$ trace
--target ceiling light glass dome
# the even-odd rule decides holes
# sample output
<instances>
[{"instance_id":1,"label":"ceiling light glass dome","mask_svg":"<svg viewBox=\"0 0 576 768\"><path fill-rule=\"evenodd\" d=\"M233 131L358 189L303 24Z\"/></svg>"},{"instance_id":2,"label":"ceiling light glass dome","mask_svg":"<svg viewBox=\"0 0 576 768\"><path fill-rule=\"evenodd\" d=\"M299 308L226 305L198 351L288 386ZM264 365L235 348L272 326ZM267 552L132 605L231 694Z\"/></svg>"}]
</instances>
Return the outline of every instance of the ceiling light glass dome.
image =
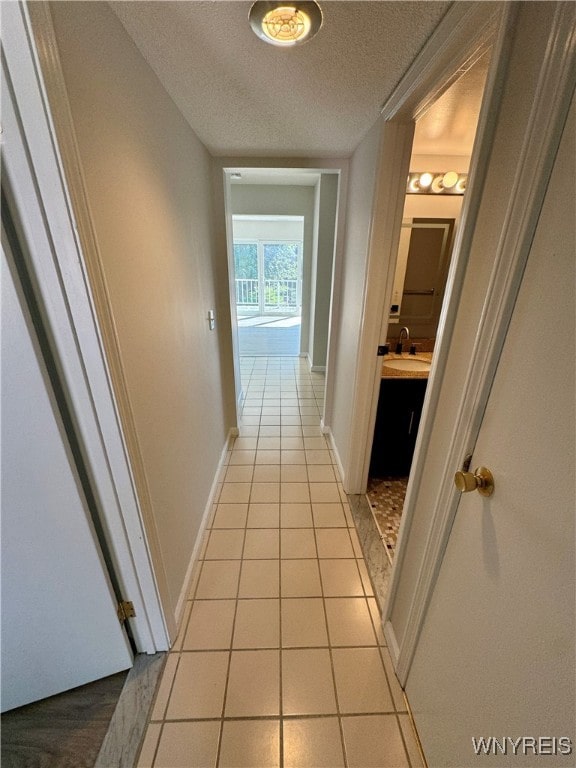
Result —
<instances>
[{"instance_id":1,"label":"ceiling light glass dome","mask_svg":"<svg viewBox=\"0 0 576 768\"><path fill-rule=\"evenodd\" d=\"M271 2L259 0L252 5L249 15L249 19L252 29L258 37L268 43L282 47L291 47L308 41L315 35L322 25L322 12L316 2Z\"/></svg>"}]
</instances>

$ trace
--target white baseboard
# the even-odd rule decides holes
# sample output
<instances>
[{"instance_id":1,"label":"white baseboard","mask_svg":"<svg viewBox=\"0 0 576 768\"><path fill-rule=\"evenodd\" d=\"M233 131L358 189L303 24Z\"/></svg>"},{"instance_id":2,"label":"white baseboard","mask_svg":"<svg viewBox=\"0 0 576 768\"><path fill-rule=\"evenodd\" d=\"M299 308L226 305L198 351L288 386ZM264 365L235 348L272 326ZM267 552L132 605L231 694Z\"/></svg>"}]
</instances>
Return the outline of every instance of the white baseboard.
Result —
<instances>
[{"instance_id":1,"label":"white baseboard","mask_svg":"<svg viewBox=\"0 0 576 768\"><path fill-rule=\"evenodd\" d=\"M309 353L306 353L299 356L306 358L310 372L326 372L326 366L319 366L313 365L313 363Z\"/></svg>"},{"instance_id":2,"label":"white baseboard","mask_svg":"<svg viewBox=\"0 0 576 768\"><path fill-rule=\"evenodd\" d=\"M344 471L342 462L332 433L331 428L325 425L323 420L321 420L321 429L324 434L327 435L330 448L335 458L340 477L343 483L344 477Z\"/></svg>"},{"instance_id":3,"label":"white baseboard","mask_svg":"<svg viewBox=\"0 0 576 768\"><path fill-rule=\"evenodd\" d=\"M238 428L230 429L221 454L206 504L197 536L181 591L178 600L175 611L175 619L178 633L183 618L187 599L191 588L199 555L202 545L206 528L211 518L213 506L215 502L222 469L225 464L227 453L229 449L230 439L238 435Z\"/></svg>"},{"instance_id":4,"label":"white baseboard","mask_svg":"<svg viewBox=\"0 0 576 768\"><path fill-rule=\"evenodd\" d=\"M387 643L389 651L394 667L396 667L399 656L399 648L393 627L390 620L383 620L383 630Z\"/></svg>"}]
</instances>

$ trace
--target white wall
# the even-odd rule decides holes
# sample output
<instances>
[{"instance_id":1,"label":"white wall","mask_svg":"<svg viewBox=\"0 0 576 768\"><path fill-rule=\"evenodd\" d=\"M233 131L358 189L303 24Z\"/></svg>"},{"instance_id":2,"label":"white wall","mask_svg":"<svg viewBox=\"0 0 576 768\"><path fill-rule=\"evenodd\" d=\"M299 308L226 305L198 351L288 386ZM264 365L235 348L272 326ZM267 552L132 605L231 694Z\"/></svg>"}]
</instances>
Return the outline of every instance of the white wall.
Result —
<instances>
[{"instance_id":1,"label":"white wall","mask_svg":"<svg viewBox=\"0 0 576 768\"><path fill-rule=\"evenodd\" d=\"M470 164L470 155L436 154L422 154L412 153L410 161L410 172L421 172L428 171L432 172L447 171L455 171L459 173L468 173ZM415 128L415 142L418 138L418 121ZM441 195L428 195L428 197L444 197Z\"/></svg>"},{"instance_id":2,"label":"white wall","mask_svg":"<svg viewBox=\"0 0 576 768\"><path fill-rule=\"evenodd\" d=\"M335 288L337 292L334 298L337 311L332 313L334 341L330 363L333 380L333 399L330 424L334 443L342 465L347 467L351 429L351 414L354 390L354 374L357 363L358 348L364 301L364 287L373 209L373 202L380 145L381 124L377 123L357 148L350 162L347 191L346 228L343 236L342 255L338 265Z\"/></svg>"},{"instance_id":3,"label":"white wall","mask_svg":"<svg viewBox=\"0 0 576 768\"><path fill-rule=\"evenodd\" d=\"M309 357L313 369L323 369L326 365L328 342L336 228L336 220L338 205L338 187L339 179L336 174L322 173L316 195L317 220L316 237L316 246L313 253L310 320Z\"/></svg>"},{"instance_id":4,"label":"white wall","mask_svg":"<svg viewBox=\"0 0 576 768\"><path fill-rule=\"evenodd\" d=\"M156 573L166 572L166 589L161 598L170 624L178 604L228 430L234 398L229 360L229 319L226 315L227 291L218 290L226 278L226 256L214 250L210 155L189 127L106 3L52 3L53 19L76 131L88 198L114 322L128 396L151 504L151 518L145 521L150 535L157 531L162 562L155 561ZM209 331L206 315L209 308L217 309L217 331Z\"/></svg>"},{"instance_id":5,"label":"white wall","mask_svg":"<svg viewBox=\"0 0 576 768\"><path fill-rule=\"evenodd\" d=\"M460 216L463 197L454 195L439 196L425 195L407 195L404 210L404 218L453 218L457 227Z\"/></svg>"},{"instance_id":6,"label":"white wall","mask_svg":"<svg viewBox=\"0 0 576 768\"><path fill-rule=\"evenodd\" d=\"M295 218L279 218L267 220L260 218L240 218L236 217L233 222L234 235L234 239L254 240L289 241L293 241L297 242L303 240L303 220Z\"/></svg>"}]
</instances>

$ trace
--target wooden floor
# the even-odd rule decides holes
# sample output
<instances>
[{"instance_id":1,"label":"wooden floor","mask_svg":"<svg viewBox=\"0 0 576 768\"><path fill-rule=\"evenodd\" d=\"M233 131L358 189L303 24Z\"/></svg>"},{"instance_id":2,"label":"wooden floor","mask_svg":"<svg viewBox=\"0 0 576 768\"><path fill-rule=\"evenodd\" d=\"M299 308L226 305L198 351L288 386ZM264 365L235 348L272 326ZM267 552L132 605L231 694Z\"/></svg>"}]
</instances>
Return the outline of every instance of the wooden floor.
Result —
<instances>
[{"instance_id":1,"label":"wooden floor","mask_svg":"<svg viewBox=\"0 0 576 768\"><path fill-rule=\"evenodd\" d=\"M90 768L94 765L128 673L122 672L44 700L4 713L1 717L1 768Z\"/></svg>"}]
</instances>

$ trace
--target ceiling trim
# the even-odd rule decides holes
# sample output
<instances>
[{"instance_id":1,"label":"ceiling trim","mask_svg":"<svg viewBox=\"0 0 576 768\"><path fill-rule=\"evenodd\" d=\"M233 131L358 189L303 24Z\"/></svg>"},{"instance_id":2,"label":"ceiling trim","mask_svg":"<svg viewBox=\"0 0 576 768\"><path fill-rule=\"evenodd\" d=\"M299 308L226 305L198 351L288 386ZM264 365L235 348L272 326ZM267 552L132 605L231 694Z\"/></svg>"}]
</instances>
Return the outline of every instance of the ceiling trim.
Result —
<instances>
[{"instance_id":1,"label":"ceiling trim","mask_svg":"<svg viewBox=\"0 0 576 768\"><path fill-rule=\"evenodd\" d=\"M233 221L273 221L271 222L280 221L284 222L287 221L296 221L300 222L305 220L303 215L285 215L279 214L275 215L259 214L232 214Z\"/></svg>"},{"instance_id":2,"label":"ceiling trim","mask_svg":"<svg viewBox=\"0 0 576 768\"><path fill-rule=\"evenodd\" d=\"M419 120L440 96L485 54L494 42L501 13L501 4L488 2L453 3L446 14L389 99L384 103L381 113L383 120Z\"/></svg>"},{"instance_id":3,"label":"ceiling trim","mask_svg":"<svg viewBox=\"0 0 576 768\"><path fill-rule=\"evenodd\" d=\"M309 168L286 168L272 163L268 166L257 167L243 166L225 166L223 169L227 180L233 186L264 185L286 185L315 187L320 181L322 174L340 174L340 169L329 168L325 170L319 167Z\"/></svg>"}]
</instances>

